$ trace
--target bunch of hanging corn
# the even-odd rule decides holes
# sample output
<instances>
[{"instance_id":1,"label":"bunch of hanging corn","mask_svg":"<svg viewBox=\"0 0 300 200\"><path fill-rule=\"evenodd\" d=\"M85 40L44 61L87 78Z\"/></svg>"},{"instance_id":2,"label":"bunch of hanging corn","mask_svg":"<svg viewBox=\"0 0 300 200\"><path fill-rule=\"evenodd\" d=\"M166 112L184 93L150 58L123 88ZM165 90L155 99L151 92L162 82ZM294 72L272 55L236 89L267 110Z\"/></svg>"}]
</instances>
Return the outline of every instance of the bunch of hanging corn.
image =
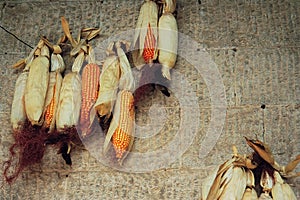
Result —
<instances>
[{"instance_id":1,"label":"bunch of hanging corn","mask_svg":"<svg viewBox=\"0 0 300 200\"><path fill-rule=\"evenodd\" d=\"M212 173L204 182L202 188L202 200L215 199L259 200L269 199L280 200L296 200L295 195L289 185L282 180L281 176L291 177L292 175L299 176L299 174L293 174L292 171L300 161L300 155L293 161L284 167L279 166L275 161L269 147L265 144L258 140L250 140L246 138L248 145L256 151L248 156L244 156L240 155L235 151L233 158L227 161ZM260 177L260 180L255 180L254 177Z\"/></svg>"}]
</instances>

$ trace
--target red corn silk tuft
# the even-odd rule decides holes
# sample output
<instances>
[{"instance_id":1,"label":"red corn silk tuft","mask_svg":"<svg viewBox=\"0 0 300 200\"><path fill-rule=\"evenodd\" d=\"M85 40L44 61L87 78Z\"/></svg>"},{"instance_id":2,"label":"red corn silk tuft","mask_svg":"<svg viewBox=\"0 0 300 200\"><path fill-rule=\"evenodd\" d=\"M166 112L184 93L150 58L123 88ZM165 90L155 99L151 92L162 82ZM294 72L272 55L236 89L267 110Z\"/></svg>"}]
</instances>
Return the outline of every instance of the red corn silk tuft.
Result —
<instances>
[{"instance_id":1,"label":"red corn silk tuft","mask_svg":"<svg viewBox=\"0 0 300 200\"><path fill-rule=\"evenodd\" d=\"M147 32L144 43L144 47L142 55L146 63L150 63L154 58L155 50L156 41L152 31L152 29L149 22L147 30Z\"/></svg>"},{"instance_id":2,"label":"red corn silk tuft","mask_svg":"<svg viewBox=\"0 0 300 200\"><path fill-rule=\"evenodd\" d=\"M10 159L4 162L4 170L3 174L6 182L10 184L14 182L22 171L27 167L35 164L40 163L44 155L45 149L45 142L47 135L41 128L36 126L32 126L30 122L26 122L21 130L15 131L14 134L15 143L9 148L10 154ZM17 164L14 168L15 169L11 169L12 165L15 160Z\"/></svg>"}]
</instances>

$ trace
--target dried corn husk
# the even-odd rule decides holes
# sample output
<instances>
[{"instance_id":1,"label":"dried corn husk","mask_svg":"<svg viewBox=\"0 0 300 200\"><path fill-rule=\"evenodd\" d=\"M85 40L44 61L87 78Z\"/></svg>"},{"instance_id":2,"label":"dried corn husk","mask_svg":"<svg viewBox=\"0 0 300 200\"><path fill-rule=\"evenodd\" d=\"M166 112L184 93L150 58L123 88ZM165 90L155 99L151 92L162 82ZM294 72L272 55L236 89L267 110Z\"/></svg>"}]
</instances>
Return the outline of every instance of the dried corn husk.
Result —
<instances>
[{"instance_id":1,"label":"dried corn husk","mask_svg":"<svg viewBox=\"0 0 300 200\"><path fill-rule=\"evenodd\" d=\"M133 143L134 129L134 118L135 120L134 111L134 99L132 93L128 91L124 90L119 92L115 106L113 116L113 118L106 136L103 148L103 152L106 153L109 147L109 144L111 140L116 153L116 156L121 166L123 161L126 157L131 149Z\"/></svg>"},{"instance_id":2,"label":"dried corn husk","mask_svg":"<svg viewBox=\"0 0 300 200\"><path fill-rule=\"evenodd\" d=\"M44 112L45 118L43 125L43 127L48 128L49 128L49 132L50 132L54 131L55 127L56 112L57 110L61 87L63 78L62 77L59 71L55 72L50 72L48 89L46 97Z\"/></svg>"},{"instance_id":3,"label":"dried corn husk","mask_svg":"<svg viewBox=\"0 0 300 200\"><path fill-rule=\"evenodd\" d=\"M147 34L148 32L148 39L152 38L151 41L153 41L147 44L149 44L148 48L154 49L153 53L153 57L150 58L147 62L152 63L152 61L156 59L157 57L157 39L158 35L157 31L158 13L158 8L155 2L147 0L146 0L141 7L136 27L135 32L133 43L133 46L135 50L133 52L133 61L136 67L140 69L143 64L145 64L145 61L142 60L144 49L145 51L145 42Z\"/></svg>"},{"instance_id":4,"label":"dried corn husk","mask_svg":"<svg viewBox=\"0 0 300 200\"><path fill-rule=\"evenodd\" d=\"M60 54L56 54L52 53L51 56L51 69L52 73L54 71L59 71L61 74L65 69L65 64L61 55Z\"/></svg>"},{"instance_id":5,"label":"dried corn husk","mask_svg":"<svg viewBox=\"0 0 300 200\"><path fill-rule=\"evenodd\" d=\"M275 183L271 191L273 199L276 200L295 200L297 199L294 193L288 184L283 181L280 175L277 171L274 171L274 179Z\"/></svg>"},{"instance_id":6,"label":"dried corn husk","mask_svg":"<svg viewBox=\"0 0 300 200\"><path fill-rule=\"evenodd\" d=\"M163 0L163 12L166 13L173 13L176 9L176 0Z\"/></svg>"},{"instance_id":7,"label":"dried corn husk","mask_svg":"<svg viewBox=\"0 0 300 200\"><path fill-rule=\"evenodd\" d=\"M19 76L16 82L14 95L12 104L11 113L11 121L13 128L13 130L21 129L23 127L22 126L26 120L26 114L25 110L24 97L27 79L28 79L28 73L27 71L23 71Z\"/></svg>"},{"instance_id":8,"label":"dried corn husk","mask_svg":"<svg viewBox=\"0 0 300 200\"><path fill-rule=\"evenodd\" d=\"M71 127L77 125L79 118L80 114L81 98L81 80L79 74L76 72L70 72L64 77L61 88L56 118L56 122L57 130L62 131L66 128Z\"/></svg>"},{"instance_id":9,"label":"dried corn husk","mask_svg":"<svg viewBox=\"0 0 300 200\"><path fill-rule=\"evenodd\" d=\"M120 76L121 74L119 61L116 55L111 51L109 49L113 49L113 43L109 45L109 47L108 51L109 56L106 58L103 64L102 72L100 76L100 86L98 98L96 104L95 102L95 107L100 117L105 116L106 116L108 119L112 111L115 100L116 100L119 83Z\"/></svg>"},{"instance_id":10,"label":"dried corn husk","mask_svg":"<svg viewBox=\"0 0 300 200\"><path fill-rule=\"evenodd\" d=\"M117 54L119 58L121 74L121 77L119 83L119 89L121 90L125 90L129 91L133 93L135 88L135 83L131 68L130 64L123 49L121 48L121 44L125 44L125 46L129 46L129 44L125 41L121 41L116 43Z\"/></svg>"},{"instance_id":11,"label":"dried corn husk","mask_svg":"<svg viewBox=\"0 0 300 200\"><path fill-rule=\"evenodd\" d=\"M247 187L243 195L242 200L258 200L258 197L256 192L254 188L255 186L255 180L253 172L251 170L247 169L246 171L247 175Z\"/></svg>"},{"instance_id":12,"label":"dried corn husk","mask_svg":"<svg viewBox=\"0 0 300 200\"><path fill-rule=\"evenodd\" d=\"M269 193L262 193L258 199L259 200L274 200L270 197Z\"/></svg>"},{"instance_id":13,"label":"dried corn husk","mask_svg":"<svg viewBox=\"0 0 300 200\"><path fill-rule=\"evenodd\" d=\"M37 53L38 55L30 64L28 78L26 86L25 95L25 108L27 116L32 125L41 125L43 122L42 114L43 114L45 100L48 86L49 78L49 69L50 65L49 58L49 50L47 46L43 44L43 41L40 42L41 50Z\"/></svg>"},{"instance_id":14,"label":"dried corn husk","mask_svg":"<svg viewBox=\"0 0 300 200\"><path fill-rule=\"evenodd\" d=\"M159 52L158 59L159 62L162 66L162 73L164 77L170 80L171 80L170 69L174 67L176 60L177 56L178 40L178 31L177 24L176 20L172 14L166 13L168 14L164 14L160 17L158 25L159 29L159 33L158 48Z\"/></svg>"}]
</instances>

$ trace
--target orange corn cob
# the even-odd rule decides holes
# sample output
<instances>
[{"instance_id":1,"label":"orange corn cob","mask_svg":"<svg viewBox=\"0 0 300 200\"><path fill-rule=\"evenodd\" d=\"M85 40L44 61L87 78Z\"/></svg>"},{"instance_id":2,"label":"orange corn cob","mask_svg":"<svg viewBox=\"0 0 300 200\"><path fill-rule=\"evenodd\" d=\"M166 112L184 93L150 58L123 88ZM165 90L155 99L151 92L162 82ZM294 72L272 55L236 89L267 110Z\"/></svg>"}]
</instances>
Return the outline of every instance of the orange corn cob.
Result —
<instances>
[{"instance_id":1,"label":"orange corn cob","mask_svg":"<svg viewBox=\"0 0 300 200\"><path fill-rule=\"evenodd\" d=\"M55 107L57 102L55 101L56 91L56 85L54 85L54 89L53 96L50 103L47 107L45 115L45 124L46 128L49 128L54 117L55 113Z\"/></svg>"},{"instance_id":2,"label":"orange corn cob","mask_svg":"<svg viewBox=\"0 0 300 200\"><path fill-rule=\"evenodd\" d=\"M147 33L145 39L144 45L143 54L142 53L144 59L146 63L151 63L154 58L155 52L155 47L156 41L151 28L150 23L148 25Z\"/></svg>"},{"instance_id":3,"label":"orange corn cob","mask_svg":"<svg viewBox=\"0 0 300 200\"><path fill-rule=\"evenodd\" d=\"M125 151L127 151L130 144L132 131L133 131L134 110L134 99L132 94L128 91L122 91L121 98L120 113L119 124L112 137L112 141L114 148L116 152L116 158L121 159Z\"/></svg>"},{"instance_id":4,"label":"orange corn cob","mask_svg":"<svg viewBox=\"0 0 300 200\"><path fill-rule=\"evenodd\" d=\"M97 64L92 64L90 63L84 67L82 75L82 101L80 117L80 125L82 132L82 136L84 137L88 134L87 131L92 122L90 122L90 112L98 97L99 82L100 70Z\"/></svg>"}]
</instances>

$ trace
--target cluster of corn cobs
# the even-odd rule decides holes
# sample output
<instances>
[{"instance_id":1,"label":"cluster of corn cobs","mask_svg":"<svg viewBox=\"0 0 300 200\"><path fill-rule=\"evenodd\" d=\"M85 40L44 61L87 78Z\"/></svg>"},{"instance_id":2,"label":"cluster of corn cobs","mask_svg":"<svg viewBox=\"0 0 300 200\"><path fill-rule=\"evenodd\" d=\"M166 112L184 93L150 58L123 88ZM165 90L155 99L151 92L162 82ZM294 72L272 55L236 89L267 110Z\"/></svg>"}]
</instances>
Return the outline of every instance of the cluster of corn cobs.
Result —
<instances>
[{"instance_id":1,"label":"cluster of corn cobs","mask_svg":"<svg viewBox=\"0 0 300 200\"><path fill-rule=\"evenodd\" d=\"M296 197L293 191L290 187L283 179L300 176L300 174L292 172L300 161L300 155L297 156L295 160L291 161L287 166L280 166L274 159L269 147L264 143L258 140L251 140L246 138L247 143L254 151L253 153L247 156L238 154L236 147L233 147L234 156L221 165L204 181L202 188L202 200L248 200L296 200Z\"/></svg>"},{"instance_id":2,"label":"cluster of corn cobs","mask_svg":"<svg viewBox=\"0 0 300 200\"><path fill-rule=\"evenodd\" d=\"M89 42L99 34L100 30L95 28L88 28L82 29L76 41L72 36L67 20L63 16L61 19L64 35L55 46L43 37L27 58L18 62L14 67L24 69L17 79L11 113L11 120L15 141L10 149L11 155L9 160L5 162L4 176L7 182L11 183L25 167L38 163L42 160L44 153L47 144L54 144L59 150L67 164L72 165L70 154L72 146L91 135L93 131L93 125L99 116L102 127L108 132L105 149L107 150L109 141L112 141L118 159L123 161L132 143L132 136L134 120L133 92L134 82L130 65L124 52L129 48L128 43L124 41L114 43L108 47L108 54L100 75L100 67L96 62L94 52ZM14 170L10 169L14 164L16 166Z\"/></svg>"},{"instance_id":3,"label":"cluster of corn cobs","mask_svg":"<svg viewBox=\"0 0 300 200\"><path fill-rule=\"evenodd\" d=\"M138 103L139 99L150 91L156 88L160 90L165 96L169 97L170 94L167 88L170 80L171 80L171 75L170 71L175 65L177 56L178 40L178 31L176 17L172 14L176 12L176 0L153 0L155 1L146 0L141 7L135 31L133 42L132 60L137 69L142 71L138 89L135 92L135 102Z\"/></svg>"}]
</instances>

